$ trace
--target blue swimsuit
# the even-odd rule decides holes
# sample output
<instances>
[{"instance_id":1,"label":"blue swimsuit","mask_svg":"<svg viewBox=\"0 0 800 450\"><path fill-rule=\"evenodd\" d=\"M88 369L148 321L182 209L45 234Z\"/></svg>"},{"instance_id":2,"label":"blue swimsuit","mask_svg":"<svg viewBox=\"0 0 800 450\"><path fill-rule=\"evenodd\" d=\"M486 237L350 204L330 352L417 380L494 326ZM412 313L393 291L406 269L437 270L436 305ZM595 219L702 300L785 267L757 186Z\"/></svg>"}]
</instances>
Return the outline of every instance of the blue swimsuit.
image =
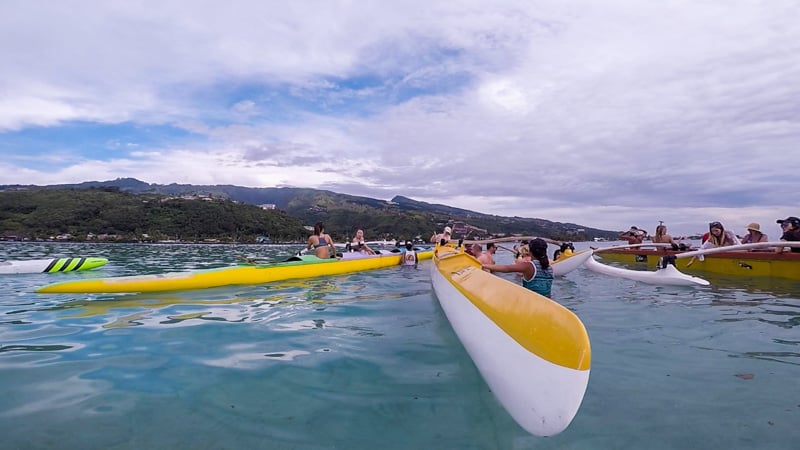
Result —
<instances>
[{"instance_id":1,"label":"blue swimsuit","mask_svg":"<svg viewBox=\"0 0 800 450\"><path fill-rule=\"evenodd\" d=\"M324 247L328 245L327 242L327 241L324 237L320 237L318 241L318 244L314 246L315 249L320 247Z\"/></svg>"},{"instance_id":2,"label":"blue swimsuit","mask_svg":"<svg viewBox=\"0 0 800 450\"><path fill-rule=\"evenodd\" d=\"M526 280L523 275L522 282L522 286L528 289L550 298L553 278L553 270L551 265L546 270L542 270L540 262L538 260L534 259L529 262L534 266L535 271L532 279Z\"/></svg>"}]
</instances>

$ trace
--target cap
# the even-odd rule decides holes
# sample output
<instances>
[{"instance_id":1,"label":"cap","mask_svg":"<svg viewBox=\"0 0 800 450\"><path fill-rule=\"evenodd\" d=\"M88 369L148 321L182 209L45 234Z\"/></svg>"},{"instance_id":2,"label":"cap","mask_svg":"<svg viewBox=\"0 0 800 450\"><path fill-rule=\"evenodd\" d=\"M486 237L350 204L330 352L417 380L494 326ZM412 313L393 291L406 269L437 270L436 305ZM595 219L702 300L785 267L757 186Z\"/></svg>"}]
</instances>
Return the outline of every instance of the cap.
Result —
<instances>
[{"instance_id":1,"label":"cap","mask_svg":"<svg viewBox=\"0 0 800 450\"><path fill-rule=\"evenodd\" d=\"M757 223L751 223L745 228L748 230L756 231L760 232L760 225Z\"/></svg>"},{"instance_id":2,"label":"cap","mask_svg":"<svg viewBox=\"0 0 800 450\"><path fill-rule=\"evenodd\" d=\"M452 231L451 227L447 226L444 229L444 233L451 234L452 232Z\"/></svg>"},{"instance_id":3,"label":"cap","mask_svg":"<svg viewBox=\"0 0 800 450\"><path fill-rule=\"evenodd\" d=\"M789 222L790 223L794 226L796 227L800 227L800 221L797 217L791 216L787 218L782 220L777 220L776 223L781 224L785 222Z\"/></svg>"}]
</instances>

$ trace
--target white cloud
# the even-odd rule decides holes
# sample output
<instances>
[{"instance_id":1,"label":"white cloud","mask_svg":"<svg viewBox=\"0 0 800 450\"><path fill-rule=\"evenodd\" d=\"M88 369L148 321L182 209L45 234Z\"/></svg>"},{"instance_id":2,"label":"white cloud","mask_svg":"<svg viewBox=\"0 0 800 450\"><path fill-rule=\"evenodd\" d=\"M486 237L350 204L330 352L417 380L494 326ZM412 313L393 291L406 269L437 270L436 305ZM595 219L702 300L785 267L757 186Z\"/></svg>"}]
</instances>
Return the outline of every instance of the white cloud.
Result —
<instances>
[{"instance_id":1,"label":"white cloud","mask_svg":"<svg viewBox=\"0 0 800 450\"><path fill-rule=\"evenodd\" d=\"M533 216L614 229L666 220L674 234L695 232L711 220L766 223L791 212L797 168L791 162L800 138L800 58L800 5L793 1L669 1L656 4L620 0L605 2L458 1L433 4L424 1L397 3L308 2L277 4L251 1L130 3L78 2L51 4L37 1L0 3L0 152L9 153L0 182L50 184L129 176L160 183L323 186L348 193L388 198L396 194L496 214ZM88 123L86 139L61 139L61 125ZM92 141L134 153L96 157L85 148ZM29 141L49 150L45 158L16 153ZM104 126L127 124L125 135L109 136ZM148 131L150 125L186 132L158 135Z\"/></svg>"}]
</instances>

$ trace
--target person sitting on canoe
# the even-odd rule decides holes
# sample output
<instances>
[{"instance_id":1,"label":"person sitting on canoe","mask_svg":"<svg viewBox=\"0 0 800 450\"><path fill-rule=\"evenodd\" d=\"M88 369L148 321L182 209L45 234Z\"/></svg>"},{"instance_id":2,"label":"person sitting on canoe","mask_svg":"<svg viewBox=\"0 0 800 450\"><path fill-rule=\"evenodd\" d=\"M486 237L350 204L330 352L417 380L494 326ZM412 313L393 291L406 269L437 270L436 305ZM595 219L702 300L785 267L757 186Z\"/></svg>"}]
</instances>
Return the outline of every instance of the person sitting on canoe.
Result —
<instances>
[{"instance_id":1,"label":"person sitting on canoe","mask_svg":"<svg viewBox=\"0 0 800 450\"><path fill-rule=\"evenodd\" d=\"M452 230L450 226L445 226L443 233L435 233L431 236L430 243L441 243L442 240L447 241L451 240Z\"/></svg>"},{"instance_id":2,"label":"person sitting on canoe","mask_svg":"<svg viewBox=\"0 0 800 450\"><path fill-rule=\"evenodd\" d=\"M553 279L553 270L547 255L547 244L542 238L534 238L528 245L532 259L528 261L519 261L509 265L487 264L482 265L482 268L493 272L510 273L522 273L522 286L528 289L550 298Z\"/></svg>"},{"instance_id":3,"label":"person sitting on canoe","mask_svg":"<svg viewBox=\"0 0 800 450\"><path fill-rule=\"evenodd\" d=\"M686 249L685 243L682 249L679 245L670 234L667 233L667 227L661 222L656 228L655 233L652 238L652 243L657 243L670 244L672 249L673 250Z\"/></svg>"},{"instance_id":4,"label":"person sitting on canoe","mask_svg":"<svg viewBox=\"0 0 800 450\"><path fill-rule=\"evenodd\" d=\"M574 244L567 242L561 244L560 248L554 251L553 261L555 261L562 257L571 257L574 253Z\"/></svg>"},{"instance_id":5,"label":"person sitting on canoe","mask_svg":"<svg viewBox=\"0 0 800 450\"><path fill-rule=\"evenodd\" d=\"M619 238L628 242L628 244L634 245L635 244L641 244L643 241L646 234L644 230L639 229L635 226L631 226L631 227L627 232L619 233Z\"/></svg>"},{"instance_id":6,"label":"person sitting on canoe","mask_svg":"<svg viewBox=\"0 0 800 450\"><path fill-rule=\"evenodd\" d=\"M319 222L314 225L314 234L309 237L307 244L307 250L311 250L313 247L315 255L319 258L324 259L332 258L336 256L336 249L332 239L329 235L324 232L324 223Z\"/></svg>"},{"instance_id":7,"label":"person sitting on canoe","mask_svg":"<svg viewBox=\"0 0 800 450\"><path fill-rule=\"evenodd\" d=\"M757 223L751 223L746 227L747 233L741 240L741 244L749 244L763 242L768 242L768 236L760 231L760 225Z\"/></svg>"},{"instance_id":8,"label":"person sitting on canoe","mask_svg":"<svg viewBox=\"0 0 800 450\"><path fill-rule=\"evenodd\" d=\"M725 230L723 225L718 220L713 222L709 223L709 238L700 246L700 250L720 247L738 245L741 243L734 233L728 230ZM705 260L702 254L697 256L693 256L687 264L686 267L690 267L696 259L701 261Z\"/></svg>"},{"instance_id":9,"label":"person sitting on canoe","mask_svg":"<svg viewBox=\"0 0 800 450\"><path fill-rule=\"evenodd\" d=\"M782 241L796 242L800 241L800 219L792 216L782 220L777 220L776 223L780 224L783 231L781 238ZM791 247L791 252L796 253L800 253L800 247ZM782 253L785 249L785 247L777 247L776 252Z\"/></svg>"},{"instance_id":10,"label":"person sitting on canoe","mask_svg":"<svg viewBox=\"0 0 800 450\"><path fill-rule=\"evenodd\" d=\"M407 266L416 267L418 263L418 257L411 241L406 241L405 250L402 255L401 262L400 264L403 266Z\"/></svg>"},{"instance_id":11,"label":"person sitting on canoe","mask_svg":"<svg viewBox=\"0 0 800 450\"><path fill-rule=\"evenodd\" d=\"M364 236L364 232L362 229L358 229L355 236L351 242L351 250L365 254L374 255L376 251L374 251L366 245Z\"/></svg>"}]
</instances>

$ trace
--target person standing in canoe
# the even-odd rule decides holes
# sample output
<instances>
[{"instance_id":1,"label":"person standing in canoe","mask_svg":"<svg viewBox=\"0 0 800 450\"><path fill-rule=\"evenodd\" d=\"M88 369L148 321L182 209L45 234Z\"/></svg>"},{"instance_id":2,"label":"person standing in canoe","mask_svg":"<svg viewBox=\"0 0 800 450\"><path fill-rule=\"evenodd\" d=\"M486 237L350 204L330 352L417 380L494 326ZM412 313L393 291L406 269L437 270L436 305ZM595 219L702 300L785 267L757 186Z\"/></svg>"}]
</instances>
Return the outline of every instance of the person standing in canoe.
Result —
<instances>
[{"instance_id":1,"label":"person standing in canoe","mask_svg":"<svg viewBox=\"0 0 800 450\"><path fill-rule=\"evenodd\" d=\"M307 250L311 250L313 248L315 254L318 258L327 259L336 256L336 249L332 239L329 235L324 232L325 228L323 223L319 222L314 225L314 234L309 237L307 244Z\"/></svg>"},{"instance_id":2,"label":"person standing in canoe","mask_svg":"<svg viewBox=\"0 0 800 450\"><path fill-rule=\"evenodd\" d=\"M547 244L542 238L534 238L528 245L532 258L528 261L519 261L509 265L487 264L483 264L482 268L491 272L512 273L522 273L522 286L528 289L550 298L553 279L553 270L547 255Z\"/></svg>"}]
</instances>

